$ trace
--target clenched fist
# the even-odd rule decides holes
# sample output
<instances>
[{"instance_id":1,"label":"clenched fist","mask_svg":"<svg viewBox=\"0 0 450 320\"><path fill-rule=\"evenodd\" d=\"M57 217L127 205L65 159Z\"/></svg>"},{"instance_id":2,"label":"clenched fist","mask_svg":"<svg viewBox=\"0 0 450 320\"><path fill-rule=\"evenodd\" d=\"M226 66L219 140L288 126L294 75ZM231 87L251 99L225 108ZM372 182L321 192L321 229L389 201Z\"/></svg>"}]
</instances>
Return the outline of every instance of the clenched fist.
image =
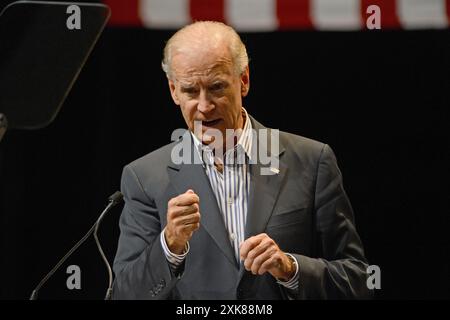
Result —
<instances>
[{"instance_id":1,"label":"clenched fist","mask_svg":"<svg viewBox=\"0 0 450 320\"><path fill-rule=\"evenodd\" d=\"M187 243L191 238L194 232L199 229L200 225L199 198L194 192L195 191L189 189L185 193L173 198L169 200L167 212L167 224L164 235L168 247L171 252L175 254L182 254Z\"/></svg>"},{"instance_id":2,"label":"clenched fist","mask_svg":"<svg viewBox=\"0 0 450 320\"><path fill-rule=\"evenodd\" d=\"M240 257L244 262L245 269L252 272L255 275L261 275L268 272L274 277L281 280L286 281L292 278L295 273L295 267L292 261L288 257L268 235L264 233L251 237L242 242L240 246Z\"/></svg>"}]
</instances>

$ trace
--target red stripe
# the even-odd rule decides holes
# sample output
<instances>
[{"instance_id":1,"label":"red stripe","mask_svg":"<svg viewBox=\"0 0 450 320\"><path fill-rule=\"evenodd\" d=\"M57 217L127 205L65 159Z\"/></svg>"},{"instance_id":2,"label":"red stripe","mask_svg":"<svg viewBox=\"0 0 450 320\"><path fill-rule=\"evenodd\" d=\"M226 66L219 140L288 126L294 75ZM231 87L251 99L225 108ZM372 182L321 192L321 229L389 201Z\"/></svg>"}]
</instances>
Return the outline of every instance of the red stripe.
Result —
<instances>
[{"instance_id":1,"label":"red stripe","mask_svg":"<svg viewBox=\"0 0 450 320\"><path fill-rule=\"evenodd\" d=\"M367 19L371 14L366 13L367 8L371 5L377 5L380 7L381 17L381 28L394 29L400 27L400 22L397 13L396 0L361 0L361 13L363 24L363 29L367 28L366 27L366 23Z\"/></svg>"},{"instance_id":2,"label":"red stripe","mask_svg":"<svg viewBox=\"0 0 450 320\"><path fill-rule=\"evenodd\" d=\"M128 1L120 0L103 0L104 3L108 5L111 9L111 17L109 21L109 25L132 26L142 26L141 20L139 16L139 0L126 0Z\"/></svg>"},{"instance_id":3,"label":"red stripe","mask_svg":"<svg viewBox=\"0 0 450 320\"><path fill-rule=\"evenodd\" d=\"M447 21L447 27L449 27L450 25L450 0L446 0L446 5Z\"/></svg>"},{"instance_id":4,"label":"red stripe","mask_svg":"<svg viewBox=\"0 0 450 320\"><path fill-rule=\"evenodd\" d=\"M224 15L224 0L190 0L190 16L193 21L200 20L218 21L225 22Z\"/></svg>"},{"instance_id":5,"label":"red stripe","mask_svg":"<svg viewBox=\"0 0 450 320\"><path fill-rule=\"evenodd\" d=\"M277 0L277 5L276 9L279 26L280 29L312 29L313 27L311 20L310 13L310 0Z\"/></svg>"}]
</instances>

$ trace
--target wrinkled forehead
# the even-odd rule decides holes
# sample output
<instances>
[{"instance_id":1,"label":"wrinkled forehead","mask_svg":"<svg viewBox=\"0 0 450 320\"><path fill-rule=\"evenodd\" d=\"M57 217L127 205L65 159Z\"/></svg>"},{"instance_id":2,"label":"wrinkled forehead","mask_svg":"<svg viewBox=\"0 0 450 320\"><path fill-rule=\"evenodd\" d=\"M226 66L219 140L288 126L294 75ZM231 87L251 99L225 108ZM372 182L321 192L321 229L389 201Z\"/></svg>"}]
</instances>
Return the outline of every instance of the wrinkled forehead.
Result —
<instances>
[{"instance_id":1,"label":"wrinkled forehead","mask_svg":"<svg viewBox=\"0 0 450 320\"><path fill-rule=\"evenodd\" d=\"M233 63L230 52L226 48L205 49L200 48L197 50L193 50L190 48L183 50L177 50L172 57L172 70L175 78L180 80L184 79L187 80L197 78L207 78L233 75L234 69Z\"/></svg>"}]
</instances>

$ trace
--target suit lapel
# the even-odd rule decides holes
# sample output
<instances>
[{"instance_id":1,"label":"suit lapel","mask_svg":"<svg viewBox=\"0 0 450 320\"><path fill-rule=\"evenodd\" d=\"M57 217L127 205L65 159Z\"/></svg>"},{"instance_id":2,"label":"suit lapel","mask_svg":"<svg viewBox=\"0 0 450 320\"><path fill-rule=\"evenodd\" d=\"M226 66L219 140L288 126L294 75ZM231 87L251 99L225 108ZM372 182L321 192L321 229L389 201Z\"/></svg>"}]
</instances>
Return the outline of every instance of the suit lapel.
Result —
<instances>
[{"instance_id":1,"label":"suit lapel","mask_svg":"<svg viewBox=\"0 0 450 320\"><path fill-rule=\"evenodd\" d=\"M249 200L245 235L245 239L263 232L273 211L274 206L278 197L279 191L287 170L287 167L279 161L277 166L263 165L259 160L254 164L250 164L250 170L251 180ZM271 151L270 138L267 143L263 143L258 137L252 147L252 155L266 154L272 156ZM255 131L256 130L257 135L260 129L268 130L251 117ZM279 146L276 156L280 160L285 148L279 142ZM270 171L274 174L268 175L260 174L264 171L263 170Z\"/></svg>"},{"instance_id":2,"label":"suit lapel","mask_svg":"<svg viewBox=\"0 0 450 320\"><path fill-rule=\"evenodd\" d=\"M283 179L286 173L287 168L280 165L279 173L275 175L261 175L260 170L263 167L258 164L251 165L250 171L251 177L251 181L249 201L245 234L245 239L264 232L264 231L273 211Z\"/></svg>"},{"instance_id":3,"label":"suit lapel","mask_svg":"<svg viewBox=\"0 0 450 320\"><path fill-rule=\"evenodd\" d=\"M237 262L227 233L222 214L221 214L213 191L204 169L201 164L182 164L178 165L172 164L168 166L171 182L179 194L185 193L188 189L192 189L200 198L200 206L201 220L200 224L209 234L230 262L238 269ZM194 147L189 131L183 136L183 141L190 141L189 145L185 142L184 146L189 146L191 153L191 159L196 160L192 163L199 163L200 159L197 152Z\"/></svg>"}]
</instances>

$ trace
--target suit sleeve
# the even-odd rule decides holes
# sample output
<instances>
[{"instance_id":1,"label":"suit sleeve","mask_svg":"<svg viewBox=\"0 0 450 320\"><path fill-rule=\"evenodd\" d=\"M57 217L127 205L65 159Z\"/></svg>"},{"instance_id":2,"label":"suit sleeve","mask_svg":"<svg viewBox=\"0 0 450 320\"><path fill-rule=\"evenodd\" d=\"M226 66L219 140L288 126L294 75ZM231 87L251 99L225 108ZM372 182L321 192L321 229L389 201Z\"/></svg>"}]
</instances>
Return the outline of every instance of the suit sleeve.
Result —
<instances>
[{"instance_id":1,"label":"suit sleeve","mask_svg":"<svg viewBox=\"0 0 450 320\"><path fill-rule=\"evenodd\" d=\"M166 299L171 297L171 292L180 276L172 274L160 241L161 227L158 210L154 202L145 192L136 174L131 167L127 166L123 169L121 188L124 195L125 205L122 212L119 224L121 232L114 264L115 281L113 288L113 299Z\"/></svg>"},{"instance_id":2,"label":"suit sleeve","mask_svg":"<svg viewBox=\"0 0 450 320\"><path fill-rule=\"evenodd\" d=\"M355 227L352 207L343 188L342 177L333 152L329 146L324 145L319 161L316 178L315 203L315 235L316 257L309 257L295 253L299 266L300 273L298 290L292 292L296 298L307 299L368 299L372 297L372 291L367 288L367 262L365 258L362 244Z\"/></svg>"}]
</instances>

